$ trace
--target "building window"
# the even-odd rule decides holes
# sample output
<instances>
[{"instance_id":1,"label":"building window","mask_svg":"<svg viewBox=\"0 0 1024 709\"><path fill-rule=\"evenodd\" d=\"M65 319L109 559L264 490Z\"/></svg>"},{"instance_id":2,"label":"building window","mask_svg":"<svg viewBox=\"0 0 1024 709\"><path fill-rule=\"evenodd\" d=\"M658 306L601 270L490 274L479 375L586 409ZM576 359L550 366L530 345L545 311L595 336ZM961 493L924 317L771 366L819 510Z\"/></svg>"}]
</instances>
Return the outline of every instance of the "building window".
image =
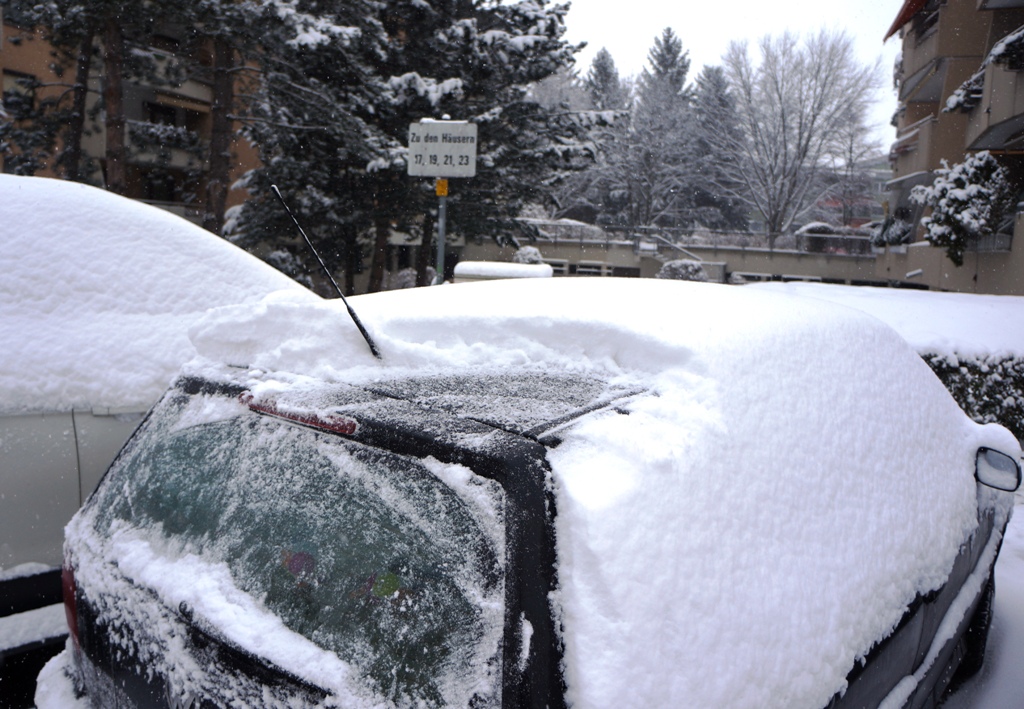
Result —
<instances>
[{"instance_id":1,"label":"building window","mask_svg":"<svg viewBox=\"0 0 1024 709\"><path fill-rule=\"evenodd\" d=\"M580 276L605 276L605 265L601 262L581 262L570 267L570 271L573 275Z\"/></svg>"},{"instance_id":2,"label":"building window","mask_svg":"<svg viewBox=\"0 0 1024 709\"><path fill-rule=\"evenodd\" d=\"M938 22L940 4L939 0L928 0L924 7L915 15L912 22L913 31L918 42L923 41Z\"/></svg>"},{"instance_id":3,"label":"building window","mask_svg":"<svg viewBox=\"0 0 1024 709\"><path fill-rule=\"evenodd\" d=\"M564 276L568 274L568 264L567 260L551 260L545 259L544 262L552 267L553 276Z\"/></svg>"},{"instance_id":4,"label":"building window","mask_svg":"<svg viewBox=\"0 0 1024 709\"><path fill-rule=\"evenodd\" d=\"M150 46L154 49L173 55L178 55L180 48L180 42L176 38L161 34L155 34L151 36Z\"/></svg>"},{"instance_id":5,"label":"building window","mask_svg":"<svg viewBox=\"0 0 1024 709\"><path fill-rule=\"evenodd\" d=\"M150 124L173 126L177 126L177 113L175 107L155 103L147 102L145 105L147 120Z\"/></svg>"}]
</instances>

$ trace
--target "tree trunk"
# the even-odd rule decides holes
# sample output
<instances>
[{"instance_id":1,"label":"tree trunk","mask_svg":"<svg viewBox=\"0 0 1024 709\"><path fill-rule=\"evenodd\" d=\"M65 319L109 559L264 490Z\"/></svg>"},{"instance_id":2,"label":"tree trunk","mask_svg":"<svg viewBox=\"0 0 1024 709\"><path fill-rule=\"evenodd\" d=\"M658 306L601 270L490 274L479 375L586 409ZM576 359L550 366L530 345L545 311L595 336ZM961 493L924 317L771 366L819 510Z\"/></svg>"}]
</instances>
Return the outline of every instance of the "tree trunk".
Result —
<instances>
[{"instance_id":1,"label":"tree trunk","mask_svg":"<svg viewBox=\"0 0 1024 709\"><path fill-rule=\"evenodd\" d=\"M202 227L218 235L223 227L230 170L231 156L230 152L232 125L230 115L234 102L233 74L234 58L234 49L225 39L218 37L214 42L213 102L211 108L211 134L204 217Z\"/></svg>"},{"instance_id":2,"label":"tree trunk","mask_svg":"<svg viewBox=\"0 0 1024 709\"><path fill-rule=\"evenodd\" d=\"M358 263L360 259L360 246L358 242L357 232L353 224L345 224L342 228L342 233L344 241L344 278L345 282L344 291L347 298L355 294L354 282Z\"/></svg>"},{"instance_id":3,"label":"tree trunk","mask_svg":"<svg viewBox=\"0 0 1024 709\"><path fill-rule=\"evenodd\" d=\"M390 231L390 225L388 217L379 214L375 216L375 236L368 287L367 292L372 293L382 290L385 270L385 263Z\"/></svg>"},{"instance_id":4,"label":"tree trunk","mask_svg":"<svg viewBox=\"0 0 1024 709\"><path fill-rule=\"evenodd\" d=\"M89 78L94 32L93 28L89 26L80 46L76 62L75 86L73 93L72 113L67 128L63 160L66 180L83 182L86 176L82 174L82 141L84 130Z\"/></svg>"},{"instance_id":5,"label":"tree trunk","mask_svg":"<svg viewBox=\"0 0 1024 709\"><path fill-rule=\"evenodd\" d=\"M116 17L107 19L104 35L104 60L105 78L104 97L106 141L106 190L122 195L126 193L126 153L125 140L126 136L123 100L123 62L124 44L120 25Z\"/></svg>"},{"instance_id":6,"label":"tree trunk","mask_svg":"<svg viewBox=\"0 0 1024 709\"><path fill-rule=\"evenodd\" d=\"M428 209L425 215L422 227L422 232L421 245L417 255L416 268L416 286L421 287L431 285L428 269L431 263L431 257L434 251L434 243L435 221L433 212Z\"/></svg>"}]
</instances>

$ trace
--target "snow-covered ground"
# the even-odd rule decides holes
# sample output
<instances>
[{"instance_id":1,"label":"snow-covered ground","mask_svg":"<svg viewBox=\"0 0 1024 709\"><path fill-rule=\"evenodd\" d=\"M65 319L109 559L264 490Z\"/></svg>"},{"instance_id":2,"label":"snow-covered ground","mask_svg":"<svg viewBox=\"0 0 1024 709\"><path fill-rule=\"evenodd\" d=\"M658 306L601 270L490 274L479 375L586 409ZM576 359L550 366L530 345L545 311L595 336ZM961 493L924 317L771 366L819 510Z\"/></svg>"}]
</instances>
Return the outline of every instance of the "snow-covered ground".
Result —
<instances>
[{"instance_id":1,"label":"snow-covered ground","mask_svg":"<svg viewBox=\"0 0 1024 709\"><path fill-rule=\"evenodd\" d=\"M877 288L850 287L804 283L767 283L744 286L774 292L779 291L820 298L859 309L884 320L920 351L966 355L1024 354L1024 297L977 295ZM943 709L1008 709L1024 707L1024 675L1021 671L1021 653L1024 648L1024 494L1018 490L1014 514L1009 524L996 568L996 591L995 610L983 670L947 700Z\"/></svg>"}]
</instances>

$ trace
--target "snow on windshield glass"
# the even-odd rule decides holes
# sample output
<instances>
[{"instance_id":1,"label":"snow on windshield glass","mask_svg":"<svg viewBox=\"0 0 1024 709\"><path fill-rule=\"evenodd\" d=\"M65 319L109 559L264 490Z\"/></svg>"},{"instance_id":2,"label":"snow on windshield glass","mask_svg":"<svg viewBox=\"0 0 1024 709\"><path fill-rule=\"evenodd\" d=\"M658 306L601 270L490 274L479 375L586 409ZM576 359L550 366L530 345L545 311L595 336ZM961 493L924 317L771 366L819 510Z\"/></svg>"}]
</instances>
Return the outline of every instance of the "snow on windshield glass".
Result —
<instances>
[{"instance_id":1,"label":"snow on windshield glass","mask_svg":"<svg viewBox=\"0 0 1024 709\"><path fill-rule=\"evenodd\" d=\"M98 407L148 409L159 397L182 364L195 354L186 335L188 326L209 307L256 300L273 291L287 290L296 298L312 299L316 297L287 277L229 243L168 212L80 184L51 179L0 175L0 219L4 232L4 245L0 253L0 374L0 412L53 411Z\"/></svg>"},{"instance_id":2,"label":"snow on windshield glass","mask_svg":"<svg viewBox=\"0 0 1024 709\"><path fill-rule=\"evenodd\" d=\"M430 371L443 375L538 366L587 374L649 391L618 411L594 414L562 432L563 442L549 454L557 503L558 611L563 625L568 699L575 706L821 707L840 689L855 661L891 630L915 596L939 588L977 520L972 458L982 443L1017 455L1017 443L1005 429L970 423L923 362L895 332L869 316L820 301L743 288L682 282L557 279L526 283L492 282L359 297L352 301L384 355L376 362L338 305L275 302L213 311L191 330L199 354L191 369L201 373L212 361L246 363L260 372L289 371L357 383Z\"/></svg>"}]
</instances>

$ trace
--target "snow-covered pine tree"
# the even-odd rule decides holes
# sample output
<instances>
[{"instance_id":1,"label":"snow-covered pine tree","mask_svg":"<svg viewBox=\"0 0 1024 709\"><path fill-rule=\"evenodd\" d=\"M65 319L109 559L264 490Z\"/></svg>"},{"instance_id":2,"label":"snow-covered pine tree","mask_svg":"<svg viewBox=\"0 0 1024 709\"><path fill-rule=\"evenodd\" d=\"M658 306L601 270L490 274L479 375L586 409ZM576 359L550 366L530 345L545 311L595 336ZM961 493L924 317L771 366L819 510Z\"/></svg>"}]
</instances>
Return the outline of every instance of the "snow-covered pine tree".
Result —
<instances>
[{"instance_id":1,"label":"snow-covered pine tree","mask_svg":"<svg viewBox=\"0 0 1024 709\"><path fill-rule=\"evenodd\" d=\"M375 196L368 186L367 164L399 158L396 145L360 117L372 114L386 89L372 65L386 55L386 37L374 3L352 0L316 7L311 3L263 3L263 13L254 20L254 30L262 37L258 76L247 100L243 132L258 149L263 165L240 180L252 196L244 205L228 212L226 229L231 239L252 252L279 254L278 263L288 264L290 275L319 274L316 260L307 250L269 187L277 185L330 270L344 274L344 288L351 295L353 278L363 266L358 236L370 228Z\"/></svg>"},{"instance_id":2,"label":"snow-covered pine tree","mask_svg":"<svg viewBox=\"0 0 1024 709\"><path fill-rule=\"evenodd\" d=\"M926 240L935 246L944 247L950 260L957 266L963 265L965 251L980 238L996 233L1003 216L1011 211L1017 194L1009 182L1007 170L986 150L966 157L964 161L951 167L943 160L943 167L935 171L935 179L931 185L921 185L914 188L910 197L916 202L932 209L931 214L921 219Z\"/></svg>"},{"instance_id":3,"label":"snow-covered pine tree","mask_svg":"<svg viewBox=\"0 0 1024 709\"><path fill-rule=\"evenodd\" d=\"M735 141L739 135L735 101L723 68L715 66L705 66L695 82L693 105L695 136L696 171L699 177L694 183L695 219L710 229L746 231L748 226L747 206L733 195L737 186L731 179L726 163L734 158L730 152L722 148L723 144Z\"/></svg>"},{"instance_id":4,"label":"snow-covered pine tree","mask_svg":"<svg viewBox=\"0 0 1024 709\"><path fill-rule=\"evenodd\" d=\"M20 80L18 89L5 99L8 108L6 117L0 116L0 150L5 156L5 169L18 174L31 174L50 166L69 180L84 180L94 167L85 164L81 147L86 118L87 80L94 53L93 39L99 27L91 4L61 0L39 3L22 0L0 0L0 6L7 17L23 27L39 27L51 47L52 67L59 80L53 84L44 84L37 78ZM31 35L27 41L36 41Z\"/></svg>"},{"instance_id":5,"label":"snow-covered pine tree","mask_svg":"<svg viewBox=\"0 0 1024 709\"><path fill-rule=\"evenodd\" d=\"M607 225L630 226L688 226L694 223L694 185L696 178L695 146L691 110L692 91L686 84L690 61L681 41L669 27L656 39L648 56L648 64L636 85L633 96L627 100L628 111L618 115L610 127L592 134L599 153L597 163L572 180L571 188L562 197L563 213L592 215L594 221ZM595 102L604 101L604 96L614 94L617 78L610 55L598 53L588 75Z\"/></svg>"},{"instance_id":6,"label":"snow-covered pine tree","mask_svg":"<svg viewBox=\"0 0 1024 709\"><path fill-rule=\"evenodd\" d=\"M610 110L617 111L627 108L629 101L629 93L627 88L623 83L610 53L606 48L602 48L595 56L584 80L584 86L590 98L592 106L595 110L604 111Z\"/></svg>"},{"instance_id":7,"label":"snow-covered pine tree","mask_svg":"<svg viewBox=\"0 0 1024 709\"><path fill-rule=\"evenodd\" d=\"M295 210L334 248L325 248L325 260L341 250L354 255L357 235L371 233L370 291L384 284L384 259L391 229L410 230L436 205L432 182L406 177L405 146L409 124L425 117L471 120L479 124L478 175L471 180L453 182L449 205L449 232L499 236L521 227L515 218L524 204L550 198L551 182L589 158L584 117L554 111L526 99L527 86L571 64L574 49L563 40L565 7L534 0L515 2L427 2L423 0L389 0L382 2L299 2L292 5L320 16L326 26L347 28L330 43L274 41L259 103L251 134L264 156L264 166L246 182L258 197L242 211L240 224L250 237L275 238L266 219L266 187L272 180L290 189Z\"/></svg>"},{"instance_id":8,"label":"snow-covered pine tree","mask_svg":"<svg viewBox=\"0 0 1024 709\"><path fill-rule=\"evenodd\" d=\"M619 187L628 197L627 220L630 225L689 226L693 221L693 187L695 178L694 141L691 106L692 92L686 84L690 63L688 53L683 50L681 41L671 28L666 28L656 40L648 56L648 63L639 80L628 131L614 159L618 164Z\"/></svg>"}]
</instances>

